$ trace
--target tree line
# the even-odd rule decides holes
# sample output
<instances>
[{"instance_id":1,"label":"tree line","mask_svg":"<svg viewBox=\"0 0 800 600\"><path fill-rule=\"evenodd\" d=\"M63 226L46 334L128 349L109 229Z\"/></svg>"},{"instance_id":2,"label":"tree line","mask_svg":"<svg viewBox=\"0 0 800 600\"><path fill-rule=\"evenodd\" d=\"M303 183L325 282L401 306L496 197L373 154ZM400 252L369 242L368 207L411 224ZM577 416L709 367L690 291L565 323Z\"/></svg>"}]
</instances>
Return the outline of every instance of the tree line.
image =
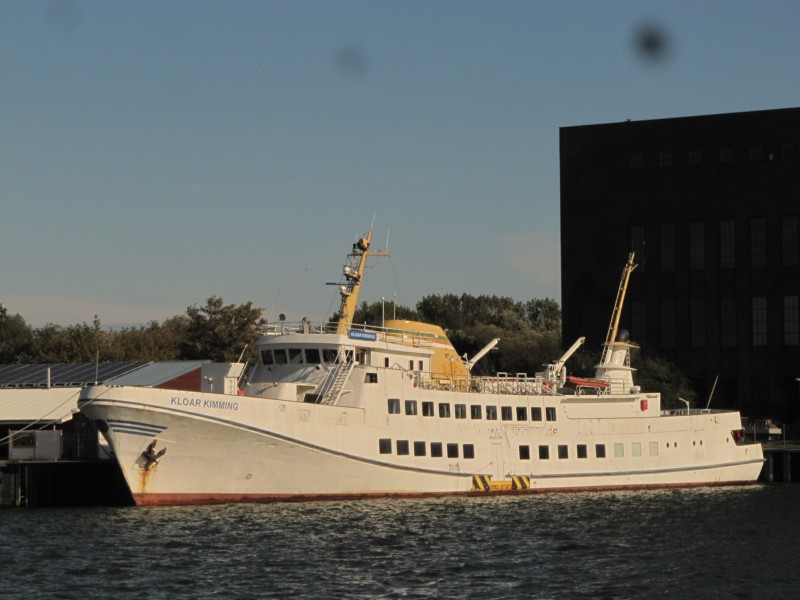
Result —
<instances>
[{"instance_id":1,"label":"tree line","mask_svg":"<svg viewBox=\"0 0 800 600\"><path fill-rule=\"evenodd\" d=\"M206 359L221 362L237 361L246 348L253 349L266 324L262 310L249 302L237 305L225 303L221 297L211 296L203 306L191 305L183 314L138 326L118 328L104 328L96 315L92 322L66 326L50 324L37 328L30 327L20 314L11 315L0 303L0 364L17 363L65 363L123 361L158 361ZM380 325L386 314L395 318L427 322L443 326L458 354L472 357L494 338L501 338L498 346L479 361L472 371L475 375L488 375L500 372L534 374L563 354L561 335L561 310L557 301L547 298L523 302L494 295L465 294L426 295L413 307L362 302L354 316L354 323ZM687 379L672 365L657 357L637 353L633 363L637 370L635 381L646 391L662 391L665 407L680 407L678 396L692 401L696 396ZM568 362L569 373L581 376L591 376L600 358L599 352L582 347Z\"/></svg>"}]
</instances>

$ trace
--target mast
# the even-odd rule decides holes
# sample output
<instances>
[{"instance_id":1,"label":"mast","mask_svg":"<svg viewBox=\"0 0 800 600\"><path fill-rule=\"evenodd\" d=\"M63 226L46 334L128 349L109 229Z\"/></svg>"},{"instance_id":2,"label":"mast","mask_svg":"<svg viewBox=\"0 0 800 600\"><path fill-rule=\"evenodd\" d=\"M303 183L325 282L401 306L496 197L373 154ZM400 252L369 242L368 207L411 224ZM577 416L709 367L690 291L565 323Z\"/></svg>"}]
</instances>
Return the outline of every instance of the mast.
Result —
<instances>
[{"instance_id":1,"label":"mast","mask_svg":"<svg viewBox=\"0 0 800 600\"><path fill-rule=\"evenodd\" d=\"M336 332L340 334L346 334L350 327L357 307L361 281L363 277L368 256L388 256L387 252L379 250L371 252L369 251L373 230L371 226L365 237L360 238L353 246L351 253L347 257L346 262L343 268L344 281L339 284L339 292L342 298L339 313L339 319Z\"/></svg>"},{"instance_id":2,"label":"mast","mask_svg":"<svg viewBox=\"0 0 800 600\"><path fill-rule=\"evenodd\" d=\"M623 269L620 283L607 335L604 346L603 355L600 364L606 364L609 357L610 350L617 337L619 323L626 293L628 283L630 275L637 266L634 262L635 252L630 252L627 262Z\"/></svg>"}]
</instances>

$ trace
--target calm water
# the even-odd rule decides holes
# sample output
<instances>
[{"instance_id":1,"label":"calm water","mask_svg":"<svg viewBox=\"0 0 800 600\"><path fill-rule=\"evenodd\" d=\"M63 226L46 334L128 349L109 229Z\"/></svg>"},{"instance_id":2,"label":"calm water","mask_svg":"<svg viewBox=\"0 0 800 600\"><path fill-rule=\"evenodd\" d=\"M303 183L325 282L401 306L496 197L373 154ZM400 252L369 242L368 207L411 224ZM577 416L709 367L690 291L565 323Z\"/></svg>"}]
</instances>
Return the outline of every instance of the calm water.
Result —
<instances>
[{"instance_id":1,"label":"calm water","mask_svg":"<svg viewBox=\"0 0 800 600\"><path fill-rule=\"evenodd\" d=\"M285 598L293 596L324 598L750 598L762 597L795 598L800 592L800 485L775 485L740 488L613 493L554 494L529 497L461 498L167 508L11 509L0 511L2 598Z\"/></svg>"}]
</instances>

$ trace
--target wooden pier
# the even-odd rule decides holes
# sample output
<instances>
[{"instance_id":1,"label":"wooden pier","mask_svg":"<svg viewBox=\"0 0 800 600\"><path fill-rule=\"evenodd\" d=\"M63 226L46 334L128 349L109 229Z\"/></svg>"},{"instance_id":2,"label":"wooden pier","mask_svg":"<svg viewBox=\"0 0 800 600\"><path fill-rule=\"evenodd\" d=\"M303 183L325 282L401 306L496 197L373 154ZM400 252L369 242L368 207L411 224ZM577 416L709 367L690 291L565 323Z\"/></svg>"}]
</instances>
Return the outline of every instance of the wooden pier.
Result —
<instances>
[{"instance_id":1,"label":"wooden pier","mask_svg":"<svg viewBox=\"0 0 800 600\"><path fill-rule=\"evenodd\" d=\"M759 480L768 483L800 483L800 448L794 445L790 446L776 446L764 446L764 454L766 461Z\"/></svg>"}]
</instances>

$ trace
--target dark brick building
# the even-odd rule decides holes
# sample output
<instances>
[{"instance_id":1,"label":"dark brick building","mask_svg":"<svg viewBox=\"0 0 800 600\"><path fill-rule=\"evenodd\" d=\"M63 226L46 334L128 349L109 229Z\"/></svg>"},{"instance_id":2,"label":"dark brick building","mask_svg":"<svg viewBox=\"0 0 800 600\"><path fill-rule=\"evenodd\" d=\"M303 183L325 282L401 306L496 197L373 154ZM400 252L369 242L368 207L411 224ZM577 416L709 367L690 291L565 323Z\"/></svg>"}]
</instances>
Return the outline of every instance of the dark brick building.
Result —
<instances>
[{"instance_id":1,"label":"dark brick building","mask_svg":"<svg viewBox=\"0 0 800 600\"><path fill-rule=\"evenodd\" d=\"M570 127L560 129L562 284L564 346L586 334L588 347L599 349L605 337L623 265L630 250L635 250L638 267L632 275L621 323L644 350L674 362L693 382L698 395L707 397L718 375L712 406L738 408L747 416L776 418L793 424L800 421L800 344L798 241L800 205L800 108Z\"/></svg>"}]
</instances>

